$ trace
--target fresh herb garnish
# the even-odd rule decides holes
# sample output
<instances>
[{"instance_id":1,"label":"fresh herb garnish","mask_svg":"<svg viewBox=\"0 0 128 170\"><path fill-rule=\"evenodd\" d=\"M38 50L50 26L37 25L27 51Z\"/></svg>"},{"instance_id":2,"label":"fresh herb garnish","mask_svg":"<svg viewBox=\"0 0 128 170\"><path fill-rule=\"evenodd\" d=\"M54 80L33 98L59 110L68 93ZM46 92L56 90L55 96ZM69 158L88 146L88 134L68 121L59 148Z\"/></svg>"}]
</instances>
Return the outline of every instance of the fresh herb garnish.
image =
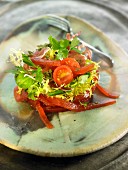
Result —
<instances>
[{"instance_id":1,"label":"fresh herb garnish","mask_svg":"<svg viewBox=\"0 0 128 170\"><path fill-rule=\"evenodd\" d=\"M26 90L27 89L32 85L33 85L34 81L35 83L34 77L33 79L30 75L23 73L18 73L20 74L16 74L15 77L16 84L21 88L22 88Z\"/></svg>"},{"instance_id":2,"label":"fresh herb garnish","mask_svg":"<svg viewBox=\"0 0 128 170\"><path fill-rule=\"evenodd\" d=\"M49 40L51 47L51 49L55 50L56 51L57 51L55 59L57 60L61 60L67 57L70 50L74 50L78 52L79 53L80 53L82 52L75 47L79 45L79 41L77 37L76 37L71 41L70 41L66 39L61 40L59 41L54 38L51 36L49 36Z\"/></svg>"},{"instance_id":3,"label":"fresh herb garnish","mask_svg":"<svg viewBox=\"0 0 128 170\"><path fill-rule=\"evenodd\" d=\"M39 67L35 70L33 70L33 74L35 75L35 80L40 83L42 82L43 76L42 70L41 67Z\"/></svg>"},{"instance_id":4,"label":"fresh herb garnish","mask_svg":"<svg viewBox=\"0 0 128 170\"><path fill-rule=\"evenodd\" d=\"M78 47L79 41L77 37L76 37L71 41L70 48L70 49L74 49L77 45Z\"/></svg>"},{"instance_id":5,"label":"fresh herb garnish","mask_svg":"<svg viewBox=\"0 0 128 170\"><path fill-rule=\"evenodd\" d=\"M48 95L51 96L55 96L60 94L64 94L65 92L62 90L56 90L52 92L49 92Z\"/></svg>"},{"instance_id":6,"label":"fresh herb garnish","mask_svg":"<svg viewBox=\"0 0 128 170\"><path fill-rule=\"evenodd\" d=\"M23 62L28 65L31 66L36 67L34 63L31 61L29 56L25 54L22 54Z\"/></svg>"}]
</instances>

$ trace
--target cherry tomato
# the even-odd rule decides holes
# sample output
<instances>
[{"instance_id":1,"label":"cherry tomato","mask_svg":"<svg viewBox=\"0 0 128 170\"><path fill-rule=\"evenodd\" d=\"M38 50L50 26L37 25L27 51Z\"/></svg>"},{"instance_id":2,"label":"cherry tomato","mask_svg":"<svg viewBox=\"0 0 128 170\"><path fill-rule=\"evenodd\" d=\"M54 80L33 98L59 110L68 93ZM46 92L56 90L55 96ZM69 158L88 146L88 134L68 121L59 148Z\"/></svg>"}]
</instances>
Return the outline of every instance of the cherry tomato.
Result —
<instances>
[{"instance_id":1,"label":"cherry tomato","mask_svg":"<svg viewBox=\"0 0 128 170\"><path fill-rule=\"evenodd\" d=\"M53 78L56 83L60 86L61 85L66 85L72 81L73 79L73 75L72 71L69 67L65 65L62 65L58 67L54 70L53 74Z\"/></svg>"},{"instance_id":2,"label":"cherry tomato","mask_svg":"<svg viewBox=\"0 0 128 170\"><path fill-rule=\"evenodd\" d=\"M27 92L26 92L23 90L22 89L21 94L18 93L18 89L19 90L17 85L14 89L14 95L15 99L17 102L21 102L26 101L28 96Z\"/></svg>"},{"instance_id":3,"label":"cherry tomato","mask_svg":"<svg viewBox=\"0 0 128 170\"><path fill-rule=\"evenodd\" d=\"M61 63L62 65L66 65L70 67L70 68L73 72L79 68L80 68L80 66L78 62L73 58L66 58L62 60Z\"/></svg>"}]
</instances>

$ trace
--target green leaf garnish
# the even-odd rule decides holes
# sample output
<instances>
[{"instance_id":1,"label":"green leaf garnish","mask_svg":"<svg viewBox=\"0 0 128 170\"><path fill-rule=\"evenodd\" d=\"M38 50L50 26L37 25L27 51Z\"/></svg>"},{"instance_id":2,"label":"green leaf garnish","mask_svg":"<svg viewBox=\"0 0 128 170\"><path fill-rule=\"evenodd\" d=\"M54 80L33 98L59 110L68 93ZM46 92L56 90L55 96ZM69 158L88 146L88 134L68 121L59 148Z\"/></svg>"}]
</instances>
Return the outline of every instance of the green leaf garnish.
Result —
<instances>
[{"instance_id":1,"label":"green leaf garnish","mask_svg":"<svg viewBox=\"0 0 128 170\"><path fill-rule=\"evenodd\" d=\"M48 94L49 96L53 96L61 94L62 94L66 93L62 90L54 90L56 91L50 92Z\"/></svg>"},{"instance_id":2,"label":"green leaf garnish","mask_svg":"<svg viewBox=\"0 0 128 170\"><path fill-rule=\"evenodd\" d=\"M69 40L65 39L61 40L60 41L60 47L58 48L63 49L64 49L68 47L69 45Z\"/></svg>"},{"instance_id":3,"label":"green leaf garnish","mask_svg":"<svg viewBox=\"0 0 128 170\"><path fill-rule=\"evenodd\" d=\"M30 60L29 56L25 54L22 54L23 60L23 62L30 66L36 67L34 63Z\"/></svg>"},{"instance_id":4,"label":"green leaf garnish","mask_svg":"<svg viewBox=\"0 0 128 170\"><path fill-rule=\"evenodd\" d=\"M72 50L76 51L76 52L81 54L83 52L81 51L77 48L73 47Z\"/></svg>"},{"instance_id":5,"label":"green leaf garnish","mask_svg":"<svg viewBox=\"0 0 128 170\"><path fill-rule=\"evenodd\" d=\"M25 89L25 90L29 88L35 81L35 80L31 78L28 74L23 73L19 73L21 74L15 75L15 80L17 85L21 88Z\"/></svg>"},{"instance_id":6,"label":"green leaf garnish","mask_svg":"<svg viewBox=\"0 0 128 170\"><path fill-rule=\"evenodd\" d=\"M66 49L60 49L57 54L55 58L57 60L61 60L67 57L68 53L68 50Z\"/></svg>"},{"instance_id":7,"label":"green leaf garnish","mask_svg":"<svg viewBox=\"0 0 128 170\"><path fill-rule=\"evenodd\" d=\"M77 45L78 47L79 41L77 37L76 37L71 41L70 48L72 49L76 47Z\"/></svg>"},{"instance_id":8,"label":"green leaf garnish","mask_svg":"<svg viewBox=\"0 0 128 170\"><path fill-rule=\"evenodd\" d=\"M54 50L58 50L60 48L60 44L59 41L58 41L54 38L52 36L48 36L50 37L48 38L50 42L52 50L53 49Z\"/></svg>"},{"instance_id":9,"label":"green leaf garnish","mask_svg":"<svg viewBox=\"0 0 128 170\"><path fill-rule=\"evenodd\" d=\"M41 67L38 67L35 73L36 73L35 79L37 79L35 80L41 83L43 78L43 75Z\"/></svg>"},{"instance_id":10,"label":"green leaf garnish","mask_svg":"<svg viewBox=\"0 0 128 170\"><path fill-rule=\"evenodd\" d=\"M25 71L22 66L15 66L15 68L13 69L7 70L8 73L17 74L21 73L25 73Z\"/></svg>"},{"instance_id":11,"label":"green leaf garnish","mask_svg":"<svg viewBox=\"0 0 128 170\"><path fill-rule=\"evenodd\" d=\"M36 99L37 94L36 94L38 90L39 92L39 85L36 83L34 83L34 84L30 86L27 90L28 94L28 98L33 100L37 100Z\"/></svg>"},{"instance_id":12,"label":"green leaf garnish","mask_svg":"<svg viewBox=\"0 0 128 170\"><path fill-rule=\"evenodd\" d=\"M79 44L79 41L76 36L72 41L70 41L66 39L61 40L59 41L54 38L51 36L49 36L49 40L51 47L53 50L57 50L57 53L55 57L56 60L61 60L67 57L70 50L74 50L78 52L79 53L80 53L82 52L75 47ZM68 48L69 46L69 50Z\"/></svg>"}]
</instances>

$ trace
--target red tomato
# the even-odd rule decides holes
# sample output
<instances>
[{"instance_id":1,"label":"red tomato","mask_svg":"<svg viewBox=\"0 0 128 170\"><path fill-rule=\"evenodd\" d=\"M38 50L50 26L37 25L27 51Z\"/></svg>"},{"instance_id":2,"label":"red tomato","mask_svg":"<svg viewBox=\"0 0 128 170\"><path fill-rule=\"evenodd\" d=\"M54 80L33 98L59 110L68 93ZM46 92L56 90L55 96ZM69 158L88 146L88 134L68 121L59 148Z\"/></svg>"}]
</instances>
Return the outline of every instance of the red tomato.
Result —
<instances>
[{"instance_id":1,"label":"red tomato","mask_svg":"<svg viewBox=\"0 0 128 170\"><path fill-rule=\"evenodd\" d=\"M53 74L53 78L56 83L60 86L61 85L66 85L72 81L73 79L73 75L72 71L69 67L65 65L62 65L58 67L54 70Z\"/></svg>"},{"instance_id":2,"label":"red tomato","mask_svg":"<svg viewBox=\"0 0 128 170\"><path fill-rule=\"evenodd\" d=\"M17 102L21 102L26 101L28 96L27 92L26 92L23 90L22 90L20 95L18 92L18 87L17 85L14 89L14 95L15 99Z\"/></svg>"},{"instance_id":3,"label":"red tomato","mask_svg":"<svg viewBox=\"0 0 128 170\"><path fill-rule=\"evenodd\" d=\"M79 68L80 68L80 66L78 62L73 58L66 58L62 60L61 63L62 65L66 65L70 67L70 68L73 72Z\"/></svg>"}]
</instances>

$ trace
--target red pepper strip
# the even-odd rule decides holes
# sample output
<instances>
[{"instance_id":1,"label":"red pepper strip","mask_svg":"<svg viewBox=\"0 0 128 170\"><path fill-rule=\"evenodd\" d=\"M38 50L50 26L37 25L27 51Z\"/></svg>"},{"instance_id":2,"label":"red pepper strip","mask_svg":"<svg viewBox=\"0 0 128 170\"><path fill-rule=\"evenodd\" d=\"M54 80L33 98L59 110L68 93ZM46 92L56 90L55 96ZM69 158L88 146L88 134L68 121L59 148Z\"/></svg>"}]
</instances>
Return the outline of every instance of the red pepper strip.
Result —
<instances>
[{"instance_id":1,"label":"red pepper strip","mask_svg":"<svg viewBox=\"0 0 128 170\"><path fill-rule=\"evenodd\" d=\"M52 97L46 97L47 100L55 106L59 106L69 110L73 110L78 108L76 104L65 100L60 98Z\"/></svg>"},{"instance_id":2,"label":"red pepper strip","mask_svg":"<svg viewBox=\"0 0 128 170\"><path fill-rule=\"evenodd\" d=\"M47 106L56 106L48 100L44 95L40 95L38 99L38 100Z\"/></svg>"},{"instance_id":3,"label":"red pepper strip","mask_svg":"<svg viewBox=\"0 0 128 170\"><path fill-rule=\"evenodd\" d=\"M78 112L83 111L90 110L101 107L111 105L116 103L116 101L114 100L110 100L112 101L108 101L103 103L90 103L86 106L80 105L79 104L78 109L74 109L73 111Z\"/></svg>"},{"instance_id":4,"label":"red pepper strip","mask_svg":"<svg viewBox=\"0 0 128 170\"><path fill-rule=\"evenodd\" d=\"M56 67L61 65L61 62L59 60L55 61L54 59L54 61L40 58L41 57L31 57L32 62L37 65L49 67L57 66Z\"/></svg>"},{"instance_id":5,"label":"red pepper strip","mask_svg":"<svg viewBox=\"0 0 128 170\"><path fill-rule=\"evenodd\" d=\"M54 127L48 119L45 113L43 108L41 106L39 101L36 105L36 108L38 112L41 119L46 126L47 128L52 129Z\"/></svg>"},{"instance_id":6,"label":"red pepper strip","mask_svg":"<svg viewBox=\"0 0 128 170\"><path fill-rule=\"evenodd\" d=\"M105 90L107 89L105 89L101 86L98 84L96 86L99 91L106 96L112 98L117 99L115 98L119 98L119 95L112 94L107 91Z\"/></svg>"},{"instance_id":7,"label":"red pepper strip","mask_svg":"<svg viewBox=\"0 0 128 170\"><path fill-rule=\"evenodd\" d=\"M94 68L94 64L93 63L86 66L82 67L73 73L76 75L79 75L84 74L90 71Z\"/></svg>"},{"instance_id":8,"label":"red pepper strip","mask_svg":"<svg viewBox=\"0 0 128 170\"><path fill-rule=\"evenodd\" d=\"M67 111L67 109L60 107L56 106L52 107L54 106L44 106L43 108L46 113L55 113Z\"/></svg>"}]
</instances>

